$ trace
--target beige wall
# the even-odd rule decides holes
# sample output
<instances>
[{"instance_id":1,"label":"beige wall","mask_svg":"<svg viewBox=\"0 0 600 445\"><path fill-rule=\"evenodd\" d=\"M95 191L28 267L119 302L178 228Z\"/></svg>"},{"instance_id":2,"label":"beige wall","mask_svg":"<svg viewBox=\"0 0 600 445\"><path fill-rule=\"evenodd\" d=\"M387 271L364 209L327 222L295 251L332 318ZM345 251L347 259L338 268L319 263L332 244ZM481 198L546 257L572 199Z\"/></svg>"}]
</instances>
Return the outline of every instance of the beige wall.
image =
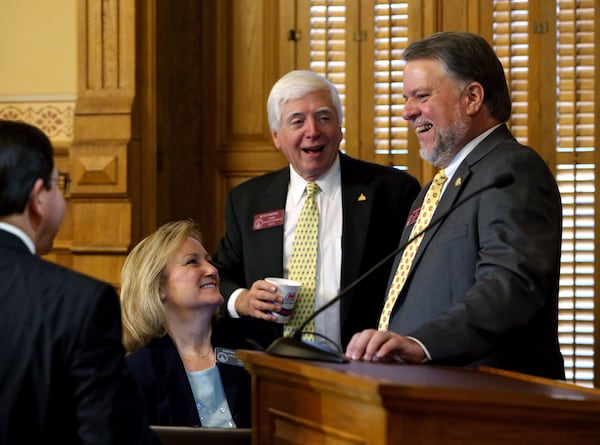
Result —
<instances>
[{"instance_id":1,"label":"beige wall","mask_svg":"<svg viewBox=\"0 0 600 445\"><path fill-rule=\"evenodd\" d=\"M0 101L12 96L34 96L63 95L74 97L76 93L76 42L76 0L0 0Z\"/></svg>"},{"instance_id":2,"label":"beige wall","mask_svg":"<svg viewBox=\"0 0 600 445\"><path fill-rule=\"evenodd\" d=\"M51 139L55 147L55 161L60 171L69 171L69 148L73 139L73 121L77 92L77 0L0 0L0 119L22 120L40 127ZM70 245L72 219L71 202L67 202L68 210L54 245L58 253L48 259L57 260L61 252L67 252Z\"/></svg>"},{"instance_id":3,"label":"beige wall","mask_svg":"<svg viewBox=\"0 0 600 445\"><path fill-rule=\"evenodd\" d=\"M58 149L67 147L73 139L73 117L77 91L77 0L0 0L0 118L25 121L36 125L46 132ZM67 157L59 149L58 157ZM58 164L63 164L62 160L57 160Z\"/></svg>"}]
</instances>

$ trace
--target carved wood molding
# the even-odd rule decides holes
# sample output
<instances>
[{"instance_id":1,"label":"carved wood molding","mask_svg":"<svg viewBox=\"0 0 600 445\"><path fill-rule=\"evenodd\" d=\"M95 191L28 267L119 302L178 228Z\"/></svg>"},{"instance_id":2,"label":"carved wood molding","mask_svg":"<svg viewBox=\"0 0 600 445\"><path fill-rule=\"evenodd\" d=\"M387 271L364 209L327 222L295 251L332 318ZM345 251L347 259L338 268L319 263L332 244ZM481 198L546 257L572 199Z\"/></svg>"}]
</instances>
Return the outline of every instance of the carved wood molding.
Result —
<instances>
[{"instance_id":1,"label":"carved wood molding","mask_svg":"<svg viewBox=\"0 0 600 445\"><path fill-rule=\"evenodd\" d=\"M128 167L130 159L130 146L134 143L134 105L136 73L135 56L136 0L78 0L78 31L79 35L78 56L78 96L74 114L74 127L73 142L69 154L69 163L71 176L72 234L71 252L77 256L74 265L95 264L101 270L114 260L111 255L126 255L131 243L132 211L133 204L128 184ZM108 281L118 282L118 270L116 276L104 276ZM103 260L104 255L109 255L110 261Z\"/></svg>"}]
</instances>

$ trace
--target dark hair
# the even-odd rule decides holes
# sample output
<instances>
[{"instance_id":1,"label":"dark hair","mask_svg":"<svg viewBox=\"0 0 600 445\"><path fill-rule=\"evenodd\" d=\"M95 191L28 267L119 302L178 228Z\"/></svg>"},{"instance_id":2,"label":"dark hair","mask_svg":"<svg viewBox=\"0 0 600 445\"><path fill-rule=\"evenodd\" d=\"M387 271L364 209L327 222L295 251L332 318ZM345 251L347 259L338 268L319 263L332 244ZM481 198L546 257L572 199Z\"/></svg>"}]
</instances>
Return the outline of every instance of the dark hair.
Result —
<instances>
[{"instance_id":1,"label":"dark hair","mask_svg":"<svg viewBox=\"0 0 600 445\"><path fill-rule=\"evenodd\" d=\"M51 177L54 166L52 145L48 137L39 128L23 122L0 120L0 216L5 216L17 213L23 213L28 201L34 184L37 179L42 179L46 188L51 189Z\"/></svg>"},{"instance_id":2,"label":"dark hair","mask_svg":"<svg viewBox=\"0 0 600 445\"><path fill-rule=\"evenodd\" d=\"M503 67L493 49L483 37L472 33L464 32L439 32L410 44L404 52L404 60L408 62L417 59L436 59L440 61L448 75L461 82L467 82L477 81L484 87L484 103L488 108L490 114L501 122L505 122L509 120L511 112L511 101Z\"/></svg>"}]
</instances>

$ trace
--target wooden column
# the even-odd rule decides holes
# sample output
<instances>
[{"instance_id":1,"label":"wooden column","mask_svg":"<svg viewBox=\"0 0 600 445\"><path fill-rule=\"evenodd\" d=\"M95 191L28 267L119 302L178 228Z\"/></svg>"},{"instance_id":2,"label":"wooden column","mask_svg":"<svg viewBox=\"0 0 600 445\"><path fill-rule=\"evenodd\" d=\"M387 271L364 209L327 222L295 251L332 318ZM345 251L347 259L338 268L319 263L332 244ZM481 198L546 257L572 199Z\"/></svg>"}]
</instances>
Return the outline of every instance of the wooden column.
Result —
<instances>
[{"instance_id":1,"label":"wooden column","mask_svg":"<svg viewBox=\"0 0 600 445\"><path fill-rule=\"evenodd\" d=\"M72 214L72 268L118 285L120 270L133 238L138 236L144 225L153 226L156 202L155 157L156 152L153 132L148 130L153 115L151 96L145 94L152 83L151 70L145 71L139 67L152 63L151 41L147 39L136 39L136 35L151 35L142 31L153 24L153 2L139 2L135 0L80 0L78 4L78 95L74 120L74 141L69 154L69 161L72 184L70 197Z\"/></svg>"}]
</instances>

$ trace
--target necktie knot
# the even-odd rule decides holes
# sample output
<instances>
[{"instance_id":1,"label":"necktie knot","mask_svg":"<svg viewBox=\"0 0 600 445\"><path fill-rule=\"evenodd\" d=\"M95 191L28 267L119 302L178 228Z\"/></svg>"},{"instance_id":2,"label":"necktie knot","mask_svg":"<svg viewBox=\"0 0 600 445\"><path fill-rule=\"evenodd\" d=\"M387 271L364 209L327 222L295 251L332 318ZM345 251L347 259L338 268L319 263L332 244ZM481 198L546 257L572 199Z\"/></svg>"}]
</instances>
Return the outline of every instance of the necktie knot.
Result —
<instances>
[{"instance_id":1,"label":"necktie knot","mask_svg":"<svg viewBox=\"0 0 600 445\"><path fill-rule=\"evenodd\" d=\"M442 169L438 171L433 180L433 183L437 185L439 187L443 186L443 185L448 178L447 177L444 169Z\"/></svg>"},{"instance_id":2,"label":"necktie knot","mask_svg":"<svg viewBox=\"0 0 600 445\"><path fill-rule=\"evenodd\" d=\"M306 191L307 197L312 197L316 195L316 194L320 189L320 188L316 182L308 182L306 186Z\"/></svg>"}]
</instances>

